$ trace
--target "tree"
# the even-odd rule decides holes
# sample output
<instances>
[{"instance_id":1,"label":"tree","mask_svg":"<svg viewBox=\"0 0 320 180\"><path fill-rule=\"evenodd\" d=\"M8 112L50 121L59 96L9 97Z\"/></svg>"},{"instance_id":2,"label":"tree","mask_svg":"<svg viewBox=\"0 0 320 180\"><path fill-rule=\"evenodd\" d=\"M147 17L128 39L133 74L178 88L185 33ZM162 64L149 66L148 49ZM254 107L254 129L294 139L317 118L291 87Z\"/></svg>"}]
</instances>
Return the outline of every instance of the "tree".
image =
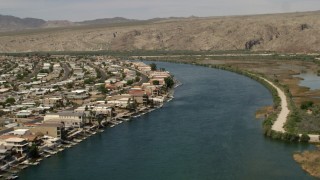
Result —
<instances>
[{"instance_id":1,"label":"tree","mask_svg":"<svg viewBox=\"0 0 320 180\"><path fill-rule=\"evenodd\" d=\"M96 78L99 79L102 77L101 73L97 68L96 70Z\"/></svg>"},{"instance_id":2,"label":"tree","mask_svg":"<svg viewBox=\"0 0 320 180\"><path fill-rule=\"evenodd\" d=\"M302 134L300 138L300 141L303 142L309 142L310 138L307 134Z\"/></svg>"},{"instance_id":3,"label":"tree","mask_svg":"<svg viewBox=\"0 0 320 180\"><path fill-rule=\"evenodd\" d=\"M5 113L3 110L0 110L0 117L2 117Z\"/></svg>"},{"instance_id":4,"label":"tree","mask_svg":"<svg viewBox=\"0 0 320 180\"><path fill-rule=\"evenodd\" d=\"M290 133L286 132L282 134L282 140L290 142L295 142L299 141L299 135L292 133Z\"/></svg>"},{"instance_id":5,"label":"tree","mask_svg":"<svg viewBox=\"0 0 320 180\"><path fill-rule=\"evenodd\" d=\"M151 83L154 85L159 85L161 83L157 80L155 80Z\"/></svg>"},{"instance_id":6,"label":"tree","mask_svg":"<svg viewBox=\"0 0 320 180\"><path fill-rule=\"evenodd\" d=\"M132 80L128 80L127 83L127 85L132 85L133 83L133 81Z\"/></svg>"},{"instance_id":7,"label":"tree","mask_svg":"<svg viewBox=\"0 0 320 180\"><path fill-rule=\"evenodd\" d=\"M92 119L95 117L96 113L95 111L91 110L89 112L89 123L91 124L92 123Z\"/></svg>"},{"instance_id":8,"label":"tree","mask_svg":"<svg viewBox=\"0 0 320 180\"><path fill-rule=\"evenodd\" d=\"M136 82L139 82L140 81L140 77L136 76L135 79Z\"/></svg>"},{"instance_id":9,"label":"tree","mask_svg":"<svg viewBox=\"0 0 320 180\"><path fill-rule=\"evenodd\" d=\"M6 99L6 104L14 104L15 103L15 99L11 97Z\"/></svg>"},{"instance_id":10,"label":"tree","mask_svg":"<svg viewBox=\"0 0 320 180\"><path fill-rule=\"evenodd\" d=\"M39 153L37 145L34 143L30 146L28 153L29 158L30 158L34 159L39 157L40 156Z\"/></svg>"},{"instance_id":11,"label":"tree","mask_svg":"<svg viewBox=\"0 0 320 180\"><path fill-rule=\"evenodd\" d=\"M52 72L53 70L53 65L51 64L49 68L49 72Z\"/></svg>"},{"instance_id":12,"label":"tree","mask_svg":"<svg viewBox=\"0 0 320 180\"><path fill-rule=\"evenodd\" d=\"M174 82L172 78L173 77L168 77L164 79L165 83L167 88L172 88L174 84Z\"/></svg>"},{"instance_id":13,"label":"tree","mask_svg":"<svg viewBox=\"0 0 320 180\"><path fill-rule=\"evenodd\" d=\"M304 110L306 110L312 107L314 103L311 101L304 101L306 102L302 102L300 108Z\"/></svg>"},{"instance_id":14,"label":"tree","mask_svg":"<svg viewBox=\"0 0 320 180\"><path fill-rule=\"evenodd\" d=\"M16 76L18 80L20 80L24 78L24 75L22 74L17 74Z\"/></svg>"},{"instance_id":15,"label":"tree","mask_svg":"<svg viewBox=\"0 0 320 180\"><path fill-rule=\"evenodd\" d=\"M94 79L92 78L88 78L84 80L84 84L93 84L94 83Z\"/></svg>"},{"instance_id":16,"label":"tree","mask_svg":"<svg viewBox=\"0 0 320 180\"><path fill-rule=\"evenodd\" d=\"M151 63L149 66L151 67L151 71L156 71L157 69L157 65L155 63Z\"/></svg>"},{"instance_id":17,"label":"tree","mask_svg":"<svg viewBox=\"0 0 320 180\"><path fill-rule=\"evenodd\" d=\"M97 90L100 92L104 94L108 93L108 91L104 84L103 84L99 86Z\"/></svg>"},{"instance_id":18,"label":"tree","mask_svg":"<svg viewBox=\"0 0 320 180\"><path fill-rule=\"evenodd\" d=\"M74 84L73 83L69 83L65 85L67 86L66 87L69 89L73 88Z\"/></svg>"},{"instance_id":19,"label":"tree","mask_svg":"<svg viewBox=\"0 0 320 180\"><path fill-rule=\"evenodd\" d=\"M135 111L137 107L137 103L136 100L129 98L128 101L127 109L131 111Z\"/></svg>"},{"instance_id":20,"label":"tree","mask_svg":"<svg viewBox=\"0 0 320 180\"><path fill-rule=\"evenodd\" d=\"M98 124L98 128L102 127L101 126L101 123L104 118L105 118L103 114L98 114L96 117Z\"/></svg>"}]
</instances>

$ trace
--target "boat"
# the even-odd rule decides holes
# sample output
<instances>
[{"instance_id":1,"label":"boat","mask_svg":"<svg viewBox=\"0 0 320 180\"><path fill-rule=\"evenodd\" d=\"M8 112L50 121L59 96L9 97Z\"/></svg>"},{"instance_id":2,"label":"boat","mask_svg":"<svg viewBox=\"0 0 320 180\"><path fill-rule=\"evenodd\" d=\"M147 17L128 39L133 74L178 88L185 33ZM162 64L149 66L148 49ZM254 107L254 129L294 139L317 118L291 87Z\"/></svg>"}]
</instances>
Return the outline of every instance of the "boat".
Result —
<instances>
[{"instance_id":1,"label":"boat","mask_svg":"<svg viewBox=\"0 0 320 180\"><path fill-rule=\"evenodd\" d=\"M18 176L15 174L13 174L9 176L5 179L7 180L11 180L18 179Z\"/></svg>"},{"instance_id":2,"label":"boat","mask_svg":"<svg viewBox=\"0 0 320 180\"><path fill-rule=\"evenodd\" d=\"M113 128L115 125L114 124L109 127Z\"/></svg>"},{"instance_id":3,"label":"boat","mask_svg":"<svg viewBox=\"0 0 320 180\"><path fill-rule=\"evenodd\" d=\"M148 112L151 112L155 110L155 108L151 108L151 110L150 108Z\"/></svg>"},{"instance_id":4,"label":"boat","mask_svg":"<svg viewBox=\"0 0 320 180\"><path fill-rule=\"evenodd\" d=\"M79 143L83 140L76 139L73 140L77 143Z\"/></svg>"},{"instance_id":5,"label":"boat","mask_svg":"<svg viewBox=\"0 0 320 180\"><path fill-rule=\"evenodd\" d=\"M134 119L135 118L142 116L139 114L137 115L133 115Z\"/></svg>"},{"instance_id":6,"label":"boat","mask_svg":"<svg viewBox=\"0 0 320 180\"><path fill-rule=\"evenodd\" d=\"M30 164L35 166L41 164L38 162L33 162L35 163L32 163Z\"/></svg>"}]
</instances>

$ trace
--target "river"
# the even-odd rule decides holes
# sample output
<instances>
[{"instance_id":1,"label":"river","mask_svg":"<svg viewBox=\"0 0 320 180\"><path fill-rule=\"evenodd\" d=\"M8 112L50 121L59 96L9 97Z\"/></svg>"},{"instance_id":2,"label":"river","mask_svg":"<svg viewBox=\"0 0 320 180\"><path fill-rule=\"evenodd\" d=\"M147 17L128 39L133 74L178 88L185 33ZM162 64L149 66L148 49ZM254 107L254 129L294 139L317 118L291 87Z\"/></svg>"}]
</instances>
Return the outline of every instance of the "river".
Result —
<instances>
[{"instance_id":1,"label":"river","mask_svg":"<svg viewBox=\"0 0 320 180\"><path fill-rule=\"evenodd\" d=\"M268 180L285 179L313 179L302 170L292 157L293 152L307 149L313 146L279 142L263 137L261 120L255 119L255 111L261 107L272 104L272 98L267 89L260 84L246 77L233 73L215 69L190 65L159 62L157 67L163 67L168 70L184 84L175 90L175 99L168 103L164 107L144 116L134 119L130 122L123 123L113 128L108 128L104 132L91 137L74 147L42 161L40 165L23 170L19 175L21 179L44 179L48 180L67 179L83 180L92 179L126 180L130 179L141 180L168 180L243 179L264 179Z\"/></svg>"}]
</instances>

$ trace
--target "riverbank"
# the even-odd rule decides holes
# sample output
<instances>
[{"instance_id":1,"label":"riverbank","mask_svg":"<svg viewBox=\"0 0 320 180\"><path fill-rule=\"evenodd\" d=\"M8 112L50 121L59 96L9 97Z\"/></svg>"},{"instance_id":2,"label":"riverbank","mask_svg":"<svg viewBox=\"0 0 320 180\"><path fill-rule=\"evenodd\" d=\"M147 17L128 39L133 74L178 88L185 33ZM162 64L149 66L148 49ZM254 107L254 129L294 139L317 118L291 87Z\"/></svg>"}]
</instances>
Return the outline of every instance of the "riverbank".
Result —
<instances>
[{"instance_id":1,"label":"riverbank","mask_svg":"<svg viewBox=\"0 0 320 180\"><path fill-rule=\"evenodd\" d=\"M287 86L280 85L280 83L269 79L265 74L234 67L230 65L211 63L206 63L209 61L202 62L183 60L163 60L157 58L156 60L152 59L150 61L160 61L177 63L182 64L189 64L207 67L212 68L220 69L233 72L242 75L246 76L260 83L266 87L271 93L273 97L274 103L274 108L273 112L266 114L266 118L263 124L264 130L264 134L269 137L273 139L281 140L293 142L297 142L301 140L302 142L319 143L319 135L317 134L297 133L287 129L291 126L292 120L291 115L297 112L290 110L295 108L294 102L288 98L288 96L292 97L291 91L289 90ZM288 125L289 118L290 116L290 120L290 125Z\"/></svg>"},{"instance_id":2,"label":"riverbank","mask_svg":"<svg viewBox=\"0 0 320 180\"><path fill-rule=\"evenodd\" d=\"M265 86L271 93L273 97L274 101L274 112L268 115L263 124L264 128L264 134L269 137L279 140L293 142L299 142L319 143L320 135L312 134L300 134L290 133L286 131L285 126L288 120L288 117L291 113L289 108L294 106L292 104L288 98L289 94L291 97L290 90L287 89L285 93L279 86L279 84L267 79L263 74L257 74L239 69L219 65L205 64L193 63L181 62L185 64L190 64L208 67L212 68L221 69L233 72L246 76L255 80ZM293 157L295 161L301 165L303 170L307 172L311 175L316 177L320 177L318 170L320 166L318 162L320 155L319 149L315 151L309 151L294 153ZM178 61L177 63L182 63ZM287 103L290 102L291 104Z\"/></svg>"},{"instance_id":3,"label":"riverbank","mask_svg":"<svg viewBox=\"0 0 320 180\"><path fill-rule=\"evenodd\" d=\"M42 151L39 158L31 160L26 159L26 158L19 163L13 164L8 167L9 168L2 176L3 178L14 177L21 171L31 166L36 166L41 165L41 162L48 158L49 158L63 151L76 146L90 137L104 132L109 128L114 128L114 127L123 123L132 121L137 118L145 115L163 107L167 103L174 99L174 89L182 85L176 78L175 80L175 84L173 88L169 90L164 99L163 103L153 107L146 107L137 109L135 112L125 114L113 118L107 122L103 122L99 128L97 125L90 126L86 126L73 133L75 135L69 140L65 140L59 145L55 146L50 149Z\"/></svg>"},{"instance_id":4,"label":"riverbank","mask_svg":"<svg viewBox=\"0 0 320 180\"><path fill-rule=\"evenodd\" d=\"M319 172L320 164L320 160L319 162L320 156L320 147L318 146L316 150L310 151L306 151L299 153L295 153L293 156L294 160L300 164L303 170L304 170L314 177L320 178L320 170Z\"/></svg>"}]
</instances>

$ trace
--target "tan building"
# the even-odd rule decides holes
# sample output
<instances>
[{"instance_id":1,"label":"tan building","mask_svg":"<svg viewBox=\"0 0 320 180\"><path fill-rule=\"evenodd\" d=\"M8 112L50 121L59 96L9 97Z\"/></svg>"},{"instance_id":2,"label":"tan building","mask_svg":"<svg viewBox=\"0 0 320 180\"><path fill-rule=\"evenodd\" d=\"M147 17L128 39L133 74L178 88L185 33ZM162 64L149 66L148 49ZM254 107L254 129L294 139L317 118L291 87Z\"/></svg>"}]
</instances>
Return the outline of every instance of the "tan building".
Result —
<instances>
[{"instance_id":1,"label":"tan building","mask_svg":"<svg viewBox=\"0 0 320 180\"><path fill-rule=\"evenodd\" d=\"M43 100L43 104L44 106L53 107L58 106L63 104L63 102L62 98L58 97L52 97L50 98L44 98Z\"/></svg>"},{"instance_id":2,"label":"tan building","mask_svg":"<svg viewBox=\"0 0 320 180\"><path fill-rule=\"evenodd\" d=\"M79 128L83 126L85 122L85 115L86 114L77 112L71 111L65 111L61 112L53 114L46 114L46 116L44 118L44 123L48 123L59 124L61 123L65 125L63 126L66 128L72 127L75 128Z\"/></svg>"},{"instance_id":3,"label":"tan building","mask_svg":"<svg viewBox=\"0 0 320 180\"><path fill-rule=\"evenodd\" d=\"M61 139L62 133L62 132L64 128L62 123L44 123L37 126L30 128L30 130L31 132L36 134L38 133L42 133L44 135L50 136L52 137Z\"/></svg>"}]
</instances>

